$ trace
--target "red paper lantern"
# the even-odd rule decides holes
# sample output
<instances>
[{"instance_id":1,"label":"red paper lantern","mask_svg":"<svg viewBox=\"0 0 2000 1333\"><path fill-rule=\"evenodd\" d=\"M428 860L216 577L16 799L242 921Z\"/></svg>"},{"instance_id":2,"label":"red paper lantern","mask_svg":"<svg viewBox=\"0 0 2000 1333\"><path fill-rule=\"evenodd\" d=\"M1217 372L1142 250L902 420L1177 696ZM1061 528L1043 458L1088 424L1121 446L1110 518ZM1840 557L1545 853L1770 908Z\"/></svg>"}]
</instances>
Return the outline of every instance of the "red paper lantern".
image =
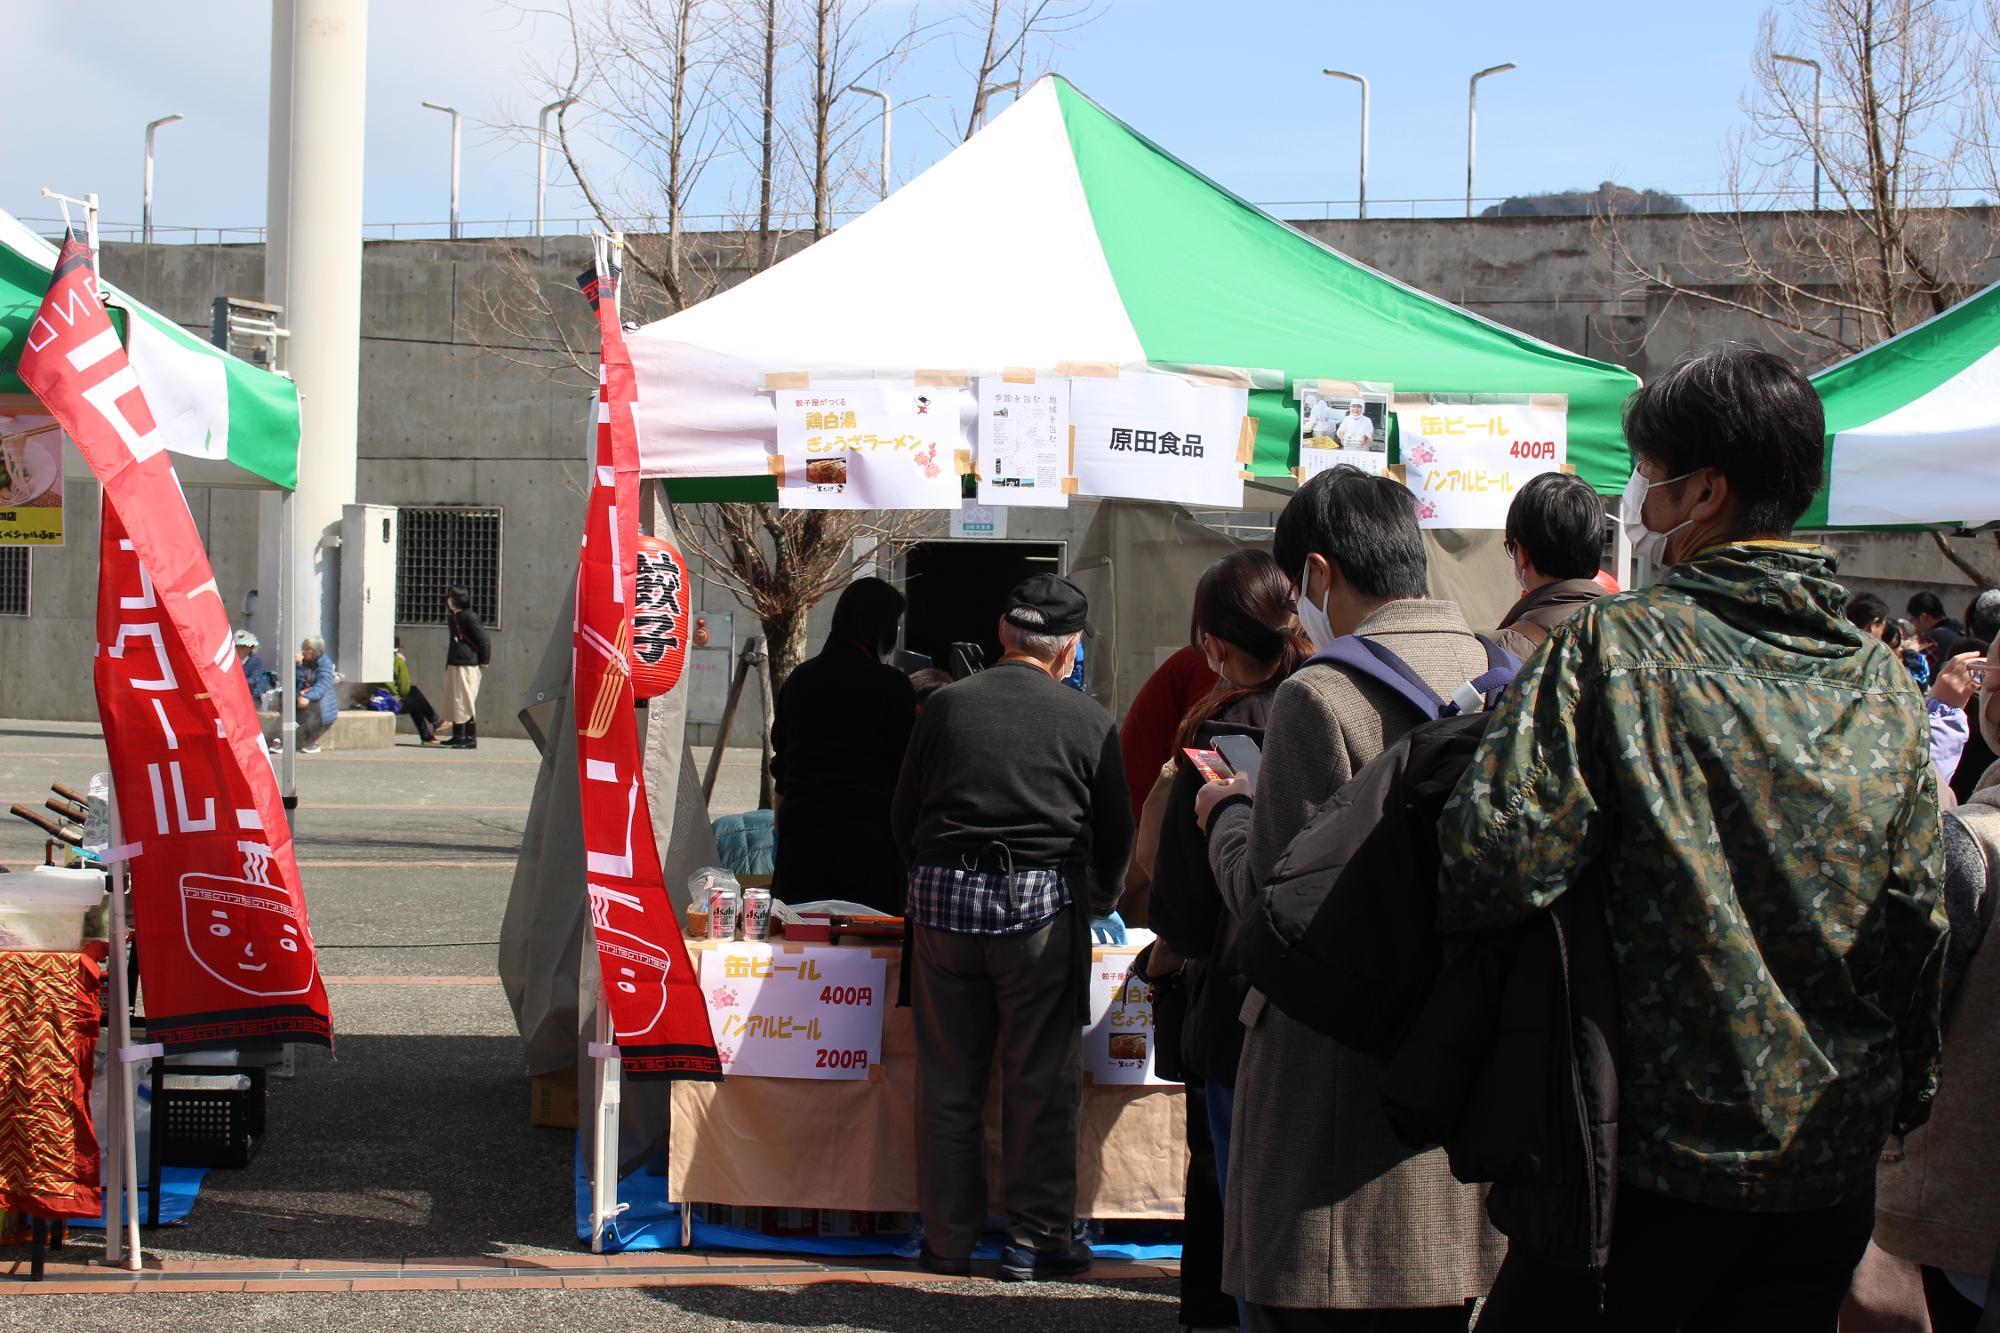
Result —
<instances>
[{"instance_id":1,"label":"red paper lantern","mask_svg":"<svg viewBox=\"0 0 2000 1333\"><path fill-rule=\"evenodd\" d=\"M685 663L689 625L686 564L678 548L658 536L642 535L638 543L636 596L629 659L636 697L644 700L669 693L681 678Z\"/></svg>"}]
</instances>

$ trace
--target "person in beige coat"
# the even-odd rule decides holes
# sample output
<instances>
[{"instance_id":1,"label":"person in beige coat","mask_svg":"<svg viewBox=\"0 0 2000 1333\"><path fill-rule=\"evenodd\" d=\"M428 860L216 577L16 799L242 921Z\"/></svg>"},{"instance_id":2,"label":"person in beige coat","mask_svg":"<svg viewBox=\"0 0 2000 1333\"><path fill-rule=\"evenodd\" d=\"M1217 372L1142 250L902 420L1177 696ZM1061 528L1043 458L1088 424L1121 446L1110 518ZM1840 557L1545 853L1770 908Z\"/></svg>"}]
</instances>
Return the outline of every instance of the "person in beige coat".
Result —
<instances>
[{"instance_id":1,"label":"person in beige coat","mask_svg":"<svg viewBox=\"0 0 2000 1333\"><path fill-rule=\"evenodd\" d=\"M1483 1187L1456 1182L1441 1149L1413 1152L1392 1134L1377 1097L1382 1066L1297 1022L1252 990L1241 1013L1247 1032L1237 1080L1225 1207L1224 1289L1247 1300L1249 1329L1461 1329L1497 1272L1506 1244L1483 1215ZM1392 480L1340 466L1313 478L1295 495L1277 521L1273 554L1297 580L1301 624L1316 645L1352 632L1389 646L1443 698L1488 667L1486 652L1454 603L1429 600L1426 557L1409 492ZM1271 711L1255 796L1241 778L1205 788L1197 808L1208 832L1211 866L1225 899L1239 918L1252 913L1289 841L1353 774L1421 719L1400 696L1335 664L1305 666L1278 688Z\"/></svg>"},{"instance_id":2,"label":"person in beige coat","mask_svg":"<svg viewBox=\"0 0 2000 1333\"><path fill-rule=\"evenodd\" d=\"M1897 1143L1893 1139L1877 1170L1875 1245L1892 1256L1920 1265L1930 1321L1938 1331L1971 1326L1977 1304L1993 1313L2000 1305L1993 1279L2000 1276L2000 931L1995 931L1996 903L2000 903L2000 762L1989 766L1966 801L1946 814L1947 906L1952 915L1952 953L1973 950L1947 999L1939 1088L1927 1123ZM1986 744L2000 751L2000 642L1988 652L1987 680L1973 706Z\"/></svg>"}]
</instances>

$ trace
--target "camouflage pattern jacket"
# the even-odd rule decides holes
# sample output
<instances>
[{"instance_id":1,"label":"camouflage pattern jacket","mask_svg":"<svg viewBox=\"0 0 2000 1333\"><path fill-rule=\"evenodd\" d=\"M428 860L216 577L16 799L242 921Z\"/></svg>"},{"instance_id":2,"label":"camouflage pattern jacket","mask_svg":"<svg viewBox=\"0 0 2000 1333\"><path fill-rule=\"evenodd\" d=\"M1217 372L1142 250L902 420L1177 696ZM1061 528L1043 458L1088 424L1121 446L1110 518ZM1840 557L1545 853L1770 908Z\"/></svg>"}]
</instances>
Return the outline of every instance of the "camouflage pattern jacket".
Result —
<instances>
[{"instance_id":1,"label":"camouflage pattern jacket","mask_svg":"<svg viewBox=\"0 0 2000 1333\"><path fill-rule=\"evenodd\" d=\"M1621 1180L1686 1201L1745 1210L1796 1211L1833 1205L1869 1188L1885 1138L1922 1122L1935 1087L1944 933L1940 818L1923 706L1912 679L1890 651L1844 621L1831 550L1786 542L1753 542L1704 549L1648 589L1594 601L1561 625L1509 690L1441 820L1440 927L1448 931L1488 930L1521 921L1588 877L1604 885L1620 998Z\"/></svg>"}]
</instances>

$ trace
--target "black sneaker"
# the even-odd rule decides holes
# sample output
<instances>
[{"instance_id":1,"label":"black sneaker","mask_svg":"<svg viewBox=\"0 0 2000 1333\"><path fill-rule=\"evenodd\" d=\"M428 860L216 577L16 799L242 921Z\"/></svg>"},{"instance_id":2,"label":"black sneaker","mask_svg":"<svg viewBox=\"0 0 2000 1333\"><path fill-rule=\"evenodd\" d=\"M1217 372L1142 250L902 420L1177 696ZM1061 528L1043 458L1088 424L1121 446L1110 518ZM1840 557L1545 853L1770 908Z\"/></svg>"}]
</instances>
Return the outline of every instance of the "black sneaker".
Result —
<instances>
[{"instance_id":1,"label":"black sneaker","mask_svg":"<svg viewBox=\"0 0 2000 1333\"><path fill-rule=\"evenodd\" d=\"M948 1276L969 1276L971 1272L971 1261L969 1257L948 1258L935 1254L925 1242L920 1242L919 1264L925 1271Z\"/></svg>"},{"instance_id":2,"label":"black sneaker","mask_svg":"<svg viewBox=\"0 0 2000 1333\"><path fill-rule=\"evenodd\" d=\"M1092 1266L1094 1255L1089 1245L1082 1241L1073 1241L1061 1250L1044 1251L1013 1244L1004 1247L998 1277L1003 1281L1043 1280L1076 1276L1085 1272Z\"/></svg>"}]
</instances>

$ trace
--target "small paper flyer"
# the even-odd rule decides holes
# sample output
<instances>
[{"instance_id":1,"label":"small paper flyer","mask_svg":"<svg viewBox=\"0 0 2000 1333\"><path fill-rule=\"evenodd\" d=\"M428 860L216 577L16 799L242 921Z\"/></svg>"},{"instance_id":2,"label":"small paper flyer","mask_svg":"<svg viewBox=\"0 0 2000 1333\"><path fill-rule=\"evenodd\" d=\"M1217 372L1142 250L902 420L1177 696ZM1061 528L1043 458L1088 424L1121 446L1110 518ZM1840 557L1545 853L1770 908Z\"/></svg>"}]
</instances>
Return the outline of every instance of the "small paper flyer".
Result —
<instances>
[{"instance_id":1,"label":"small paper flyer","mask_svg":"<svg viewBox=\"0 0 2000 1333\"><path fill-rule=\"evenodd\" d=\"M983 505L1061 508L1068 503L1061 484L1066 471L1070 415L1069 380L1043 377L1030 382L999 376L984 376L977 379L978 412L977 427L978 502Z\"/></svg>"},{"instance_id":2,"label":"small paper flyer","mask_svg":"<svg viewBox=\"0 0 2000 1333\"><path fill-rule=\"evenodd\" d=\"M960 407L966 391L960 388L920 386L909 380L838 381L775 392L778 456L784 465L778 491L781 509L956 509L960 503L961 486L956 465L957 450L965 446Z\"/></svg>"},{"instance_id":3,"label":"small paper flyer","mask_svg":"<svg viewBox=\"0 0 2000 1333\"><path fill-rule=\"evenodd\" d=\"M1390 382L1300 379L1293 383L1301 414L1300 481L1308 480L1333 466L1347 465L1375 475L1385 471L1393 386Z\"/></svg>"}]
</instances>

